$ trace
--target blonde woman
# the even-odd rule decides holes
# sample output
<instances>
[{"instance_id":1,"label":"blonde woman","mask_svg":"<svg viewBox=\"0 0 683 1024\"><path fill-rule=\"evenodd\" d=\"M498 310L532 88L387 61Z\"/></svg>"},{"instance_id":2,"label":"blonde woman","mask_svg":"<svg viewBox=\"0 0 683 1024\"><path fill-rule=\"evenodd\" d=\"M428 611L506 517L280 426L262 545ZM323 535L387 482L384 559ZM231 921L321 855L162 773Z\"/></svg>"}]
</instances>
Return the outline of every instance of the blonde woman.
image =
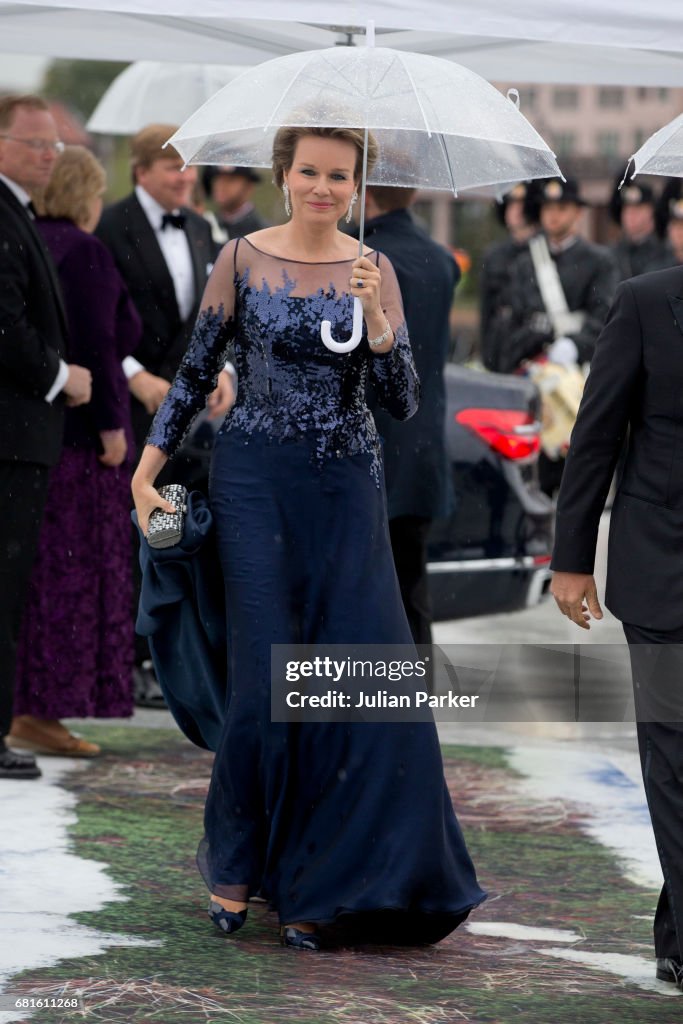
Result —
<instances>
[{"instance_id":1,"label":"blonde woman","mask_svg":"<svg viewBox=\"0 0 683 1024\"><path fill-rule=\"evenodd\" d=\"M92 400L87 406L67 409L63 453L51 479L39 550L23 620L17 663L15 713L11 734L12 744L45 754L90 757L99 753L98 746L74 735L61 723L60 718L118 717L132 714L133 633L129 488L133 452L128 389L120 361L138 345L141 331L139 319L107 248L92 234L100 215L106 179L103 167L87 149L73 145L58 158L49 186L36 202L42 213L36 223L57 266L69 329L69 359L91 369L93 381Z\"/></svg>"}]
</instances>

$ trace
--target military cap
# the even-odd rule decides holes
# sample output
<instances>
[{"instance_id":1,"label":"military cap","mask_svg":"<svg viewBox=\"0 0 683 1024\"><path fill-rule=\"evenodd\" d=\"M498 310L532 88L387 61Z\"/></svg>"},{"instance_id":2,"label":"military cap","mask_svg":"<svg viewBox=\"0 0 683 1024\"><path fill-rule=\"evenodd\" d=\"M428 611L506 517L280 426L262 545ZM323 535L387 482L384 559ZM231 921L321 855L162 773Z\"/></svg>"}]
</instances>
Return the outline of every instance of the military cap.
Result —
<instances>
[{"instance_id":1,"label":"military cap","mask_svg":"<svg viewBox=\"0 0 683 1024\"><path fill-rule=\"evenodd\" d=\"M204 168L202 172L202 184L207 195L211 195L211 187L213 182L218 175L237 176L243 177L254 183L259 183L262 179L260 174L252 167L233 166L229 165L215 166L211 165Z\"/></svg>"},{"instance_id":2,"label":"military cap","mask_svg":"<svg viewBox=\"0 0 683 1024\"><path fill-rule=\"evenodd\" d=\"M620 225L623 207L646 204L654 206L656 201L653 189L649 185L633 182L621 184L622 178L620 174L615 182L609 205L609 213L614 222Z\"/></svg>"},{"instance_id":3,"label":"military cap","mask_svg":"<svg viewBox=\"0 0 683 1024\"><path fill-rule=\"evenodd\" d=\"M580 196L578 182L574 179L567 179L564 181L558 178L540 181L538 202L542 205L554 202L573 203L582 206L587 204Z\"/></svg>"}]
</instances>

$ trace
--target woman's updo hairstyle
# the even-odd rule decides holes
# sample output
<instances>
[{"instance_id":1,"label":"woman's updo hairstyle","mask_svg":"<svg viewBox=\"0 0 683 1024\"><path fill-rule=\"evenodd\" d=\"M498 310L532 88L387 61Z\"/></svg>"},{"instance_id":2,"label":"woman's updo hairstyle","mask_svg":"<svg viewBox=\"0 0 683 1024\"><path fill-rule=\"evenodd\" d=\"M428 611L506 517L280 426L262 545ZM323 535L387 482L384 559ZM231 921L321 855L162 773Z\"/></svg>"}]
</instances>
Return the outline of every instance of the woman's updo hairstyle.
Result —
<instances>
[{"instance_id":1,"label":"woman's updo hairstyle","mask_svg":"<svg viewBox=\"0 0 683 1024\"><path fill-rule=\"evenodd\" d=\"M362 173L364 138L364 129L336 127L284 126L277 131L273 144L272 158L273 178L274 183L279 189L283 186L284 172L291 170L297 145L300 139L311 136L321 138L326 138L349 142L356 148L356 163L354 173L354 180L359 181ZM378 159L379 151L377 143L373 135L369 132L368 141L368 173L372 169Z\"/></svg>"}]
</instances>

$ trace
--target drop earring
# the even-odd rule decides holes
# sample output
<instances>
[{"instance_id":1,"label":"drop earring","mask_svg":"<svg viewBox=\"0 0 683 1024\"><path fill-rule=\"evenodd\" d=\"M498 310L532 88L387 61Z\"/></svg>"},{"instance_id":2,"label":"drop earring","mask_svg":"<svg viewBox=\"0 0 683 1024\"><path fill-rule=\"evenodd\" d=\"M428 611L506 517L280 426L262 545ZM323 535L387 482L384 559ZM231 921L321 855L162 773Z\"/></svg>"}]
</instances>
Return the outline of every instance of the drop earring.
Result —
<instances>
[{"instance_id":1,"label":"drop earring","mask_svg":"<svg viewBox=\"0 0 683 1024\"><path fill-rule=\"evenodd\" d=\"M351 198L347 212L345 218L346 223L350 224L352 219L353 213L353 209L355 204L358 200L358 193L355 189Z\"/></svg>"},{"instance_id":2,"label":"drop earring","mask_svg":"<svg viewBox=\"0 0 683 1024\"><path fill-rule=\"evenodd\" d=\"M286 181L284 181L282 186L282 190L284 198L284 206L287 216L291 216L292 210L290 198L290 194L288 185Z\"/></svg>"}]
</instances>

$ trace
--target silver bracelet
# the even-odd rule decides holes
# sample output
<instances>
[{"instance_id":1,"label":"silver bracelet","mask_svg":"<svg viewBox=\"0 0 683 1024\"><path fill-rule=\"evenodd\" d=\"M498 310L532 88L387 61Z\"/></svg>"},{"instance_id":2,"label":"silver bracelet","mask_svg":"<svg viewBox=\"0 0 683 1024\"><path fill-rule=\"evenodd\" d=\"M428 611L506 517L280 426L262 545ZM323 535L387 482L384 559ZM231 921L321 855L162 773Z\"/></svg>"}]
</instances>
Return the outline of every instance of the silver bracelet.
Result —
<instances>
[{"instance_id":1,"label":"silver bracelet","mask_svg":"<svg viewBox=\"0 0 683 1024\"><path fill-rule=\"evenodd\" d=\"M386 329L381 335L373 339L368 338L368 345L372 348L377 348L383 346L389 338L392 332L392 329L387 319L386 324Z\"/></svg>"}]
</instances>

